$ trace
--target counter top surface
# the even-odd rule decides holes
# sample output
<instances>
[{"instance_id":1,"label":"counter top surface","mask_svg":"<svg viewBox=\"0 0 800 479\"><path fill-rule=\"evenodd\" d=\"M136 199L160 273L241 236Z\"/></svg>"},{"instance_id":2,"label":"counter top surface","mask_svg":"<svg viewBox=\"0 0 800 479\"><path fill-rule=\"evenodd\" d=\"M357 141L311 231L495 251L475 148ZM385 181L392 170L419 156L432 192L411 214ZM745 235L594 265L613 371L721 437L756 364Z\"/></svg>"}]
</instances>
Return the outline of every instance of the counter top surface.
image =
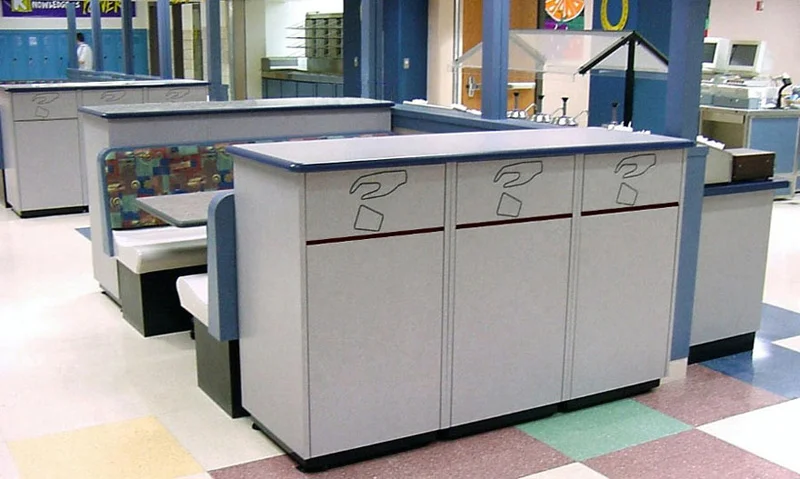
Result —
<instances>
[{"instance_id":1,"label":"counter top surface","mask_svg":"<svg viewBox=\"0 0 800 479\"><path fill-rule=\"evenodd\" d=\"M69 90L108 89L137 88L148 87L161 87L168 86L175 87L198 86L208 85L208 82L196 80L122 80L119 81L77 82L45 83L19 84L0 84L0 90L15 93L24 93Z\"/></svg>"},{"instance_id":2,"label":"counter top surface","mask_svg":"<svg viewBox=\"0 0 800 479\"><path fill-rule=\"evenodd\" d=\"M80 111L88 114L105 118L125 118L214 114L224 114L263 111L285 111L315 109L379 108L390 108L394 103L386 101L357 98L287 98L283 99L268 99L215 102L194 102L122 105L109 105L103 106L81 107Z\"/></svg>"},{"instance_id":3,"label":"counter top surface","mask_svg":"<svg viewBox=\"0 0 800 479\"><path fill-rule=\"evenodd\" d=\"M775 109L748 109L736 108L722 107L710 105L701 105L701 111L719 112L723 113L745 115L756 117L800 117L800 109L789 108Z\"/></svg>"},{"instance_id":4,"label":"counter top surface","mask_svg":"<svg viewBox=\"0 0 800 479\"><path fill-rule=\"evenodd\" d=\"M571 128L565 129L531 130L423 135L402 135L390 137L325 140L324 146L317 141L244 145L227 147L229 152L247 159L297 172L306 172L435 164L450 162L464 162L485 161L512 158L646 151L687 148L695 145L690 140L653 135L613 131L597 128Z\"/></svg>"}]
</instances>

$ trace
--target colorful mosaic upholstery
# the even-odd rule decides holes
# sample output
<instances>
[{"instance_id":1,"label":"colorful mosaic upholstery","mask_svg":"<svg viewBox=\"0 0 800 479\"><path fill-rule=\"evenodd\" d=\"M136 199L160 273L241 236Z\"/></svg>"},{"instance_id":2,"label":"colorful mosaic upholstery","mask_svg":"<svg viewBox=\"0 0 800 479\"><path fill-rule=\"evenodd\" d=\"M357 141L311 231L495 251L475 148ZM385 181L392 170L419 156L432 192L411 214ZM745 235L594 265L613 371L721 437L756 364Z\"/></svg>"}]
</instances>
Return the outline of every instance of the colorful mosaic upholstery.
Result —
<instances>
[{"instance_id":1,"label":"colorful mosaic upholstery","mask_svg":"<svg viewBox=\"0 0 800 479\"><path fill-rule=\"evenodd\" d=\"M107 198L112 229L126 229L165 225L163 221L152 216L138 207L134 201L137 197L143 197L204 191L224 190L233 188L233 159L225 152L226 142L210 145L196 145L155 147L113 151L107 154L105 160Z\"/></svg>"},{"instance_id":2,"label":"colorful mosaic upholstery","mask_svg":"<svg viewBox=\"0 0 800 479\"><path fill-rule=\"evenodd\" d=\"M256 143L287 141L302 141L356 137L389 136L390 132L375 132L356 135L335 135L244 141L238 140L233 142L176 146L159 146L129 149L121 148L112 150L105 155L105 188L111 229L115 230L167 225L163 221L140 209L135 202L135 198L192 192L225 190L233 188L233 159L224 149L231 144Z\"/></svg>"}]
</instances>

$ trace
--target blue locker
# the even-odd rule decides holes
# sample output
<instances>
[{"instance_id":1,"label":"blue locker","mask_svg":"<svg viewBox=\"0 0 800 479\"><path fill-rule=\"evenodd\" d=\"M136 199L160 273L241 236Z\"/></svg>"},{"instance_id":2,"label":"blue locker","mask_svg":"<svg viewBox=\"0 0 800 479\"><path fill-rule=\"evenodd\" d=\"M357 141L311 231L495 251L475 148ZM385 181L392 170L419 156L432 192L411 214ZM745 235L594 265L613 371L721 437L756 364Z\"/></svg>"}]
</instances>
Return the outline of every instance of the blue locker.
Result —
<instances>
[{"instance_id":1,"label":"blue locker","mask_svg":"<svg viewBox=\"0 0 800 479\"><path fill-rule=\"evenodd\" d=\"M11 50L12 50L9 39L5 33L0 32L0 80L5 79L9 79L11 76L11 60L12 62Z\"/></svg>"},{"instance_id":2,"label":"blue locker","mask_svg":"<svg viewBox=\"0 0 800 479\"><path fill-rule=\"evenodd\" d=\"M28 78L29 66L30 60L28 56L28 45L24 33L19 32L15 32L11 34L12 40L13 57L12 60L12 71L11 80L22 80Z\"/></svg>"},{"instance_id":3,"label":"blue locker","mask_svg":"<svg viewBox=\"0 0 800 479\"><path fill-rule=\"evenodd\" d=\"M133 31L134 43L134 69L135 73L144 75L149 73L147 34L147 29L138 29Z\"/></svg>"}]
</instances>

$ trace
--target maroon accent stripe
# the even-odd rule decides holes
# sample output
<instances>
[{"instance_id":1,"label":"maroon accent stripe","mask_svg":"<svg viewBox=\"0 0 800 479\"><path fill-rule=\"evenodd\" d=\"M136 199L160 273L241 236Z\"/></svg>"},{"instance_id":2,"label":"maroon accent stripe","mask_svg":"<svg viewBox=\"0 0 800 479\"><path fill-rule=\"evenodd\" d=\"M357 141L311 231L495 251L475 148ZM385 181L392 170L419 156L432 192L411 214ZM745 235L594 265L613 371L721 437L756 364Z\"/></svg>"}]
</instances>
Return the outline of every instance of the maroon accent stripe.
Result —
<instances>
[{"instance_id":1,"label":"maroon accent stripe","mask_svg":"<svg viewBox=\"0 0 800 479\"><path fill-rule=\"evenodd\" d=\"M609 214L621 213L639 211L663 209L680 206L678 202L673 202L669 203L665 203L628 207L620 208L589 211L582 212L581 216L593 216Z\"/></svg>"},{"instance_id":2,"label":"maroon accent stripe","mask_svg":"<svg viewBox=\"0 0 800 479\"><path fill-rule=\"evenodd\" d=\"M306 245L308 246L324 244L339 243L373 239L403 236L407 236L439 232L443 232L445 227L433 227L429 228L382 233L354 236L330 238L306 241Z\"/></svg>"},{"instance_id":3,"label":"maroon accent stripe","mask_svg":"<svg viewBox=\"0 0 800 479\"><path fill-rule=\"evenodd\" d=\"M457 225L455 229L465 229L495 226L525 223L537 222L571 218L573 214L569 213L570 214L562 214L543 216L520 218L473 223L468 223Z\"/></svg>"}]
</instances>

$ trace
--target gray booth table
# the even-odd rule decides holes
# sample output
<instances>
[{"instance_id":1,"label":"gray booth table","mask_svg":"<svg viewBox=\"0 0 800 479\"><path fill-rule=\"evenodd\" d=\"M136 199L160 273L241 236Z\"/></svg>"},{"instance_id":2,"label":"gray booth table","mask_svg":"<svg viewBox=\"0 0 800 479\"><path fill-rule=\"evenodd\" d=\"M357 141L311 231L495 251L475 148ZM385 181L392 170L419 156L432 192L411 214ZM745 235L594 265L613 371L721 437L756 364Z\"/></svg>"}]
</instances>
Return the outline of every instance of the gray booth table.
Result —
<instances>
[{"instance_id":1,"label":"gray booth table","mask_svg":"<svg viewBox=\"0 0 800 479\"><path fill-rule=\"evenodd\" d=\"M442 436L453 437L524 421L654 388L665 374L670 354L687 153L693 141L591 128L583 129L468 133L332 140L316 142L229 146L237 173L235 218L237 254L238 319L243 405L261 428L307 470L321 469L428 442Z\"/></svg>"},{"instance_id":2,"label":"gray booth table","mask_svg":"<svg viewBox=\"0 0 800 479\"><path fill-rule=\"evenodd\" d=\"M142 209L176 227L206 226L208 219L208 208L214 196L221 192L218 191L188 193L140 198L135 200Z\"/></svg>"},{"instance_id":3,"label":"gray booth table","mask_svg":"<svg viewBox=\"0 0 800 479\"><path fill-rule=\"evenodd\" d=\"M5 183L7 194L6 200L20 217L85 211L89 203L87 174L82 161L81 126L78 120L78 109L83 106L133 104L149 102L167 103L188 101L207 100L209 83L195 80L146 80L140 81L75 82L9 85L0 85L0 107Z\"/></svg>"}]
</instances>

